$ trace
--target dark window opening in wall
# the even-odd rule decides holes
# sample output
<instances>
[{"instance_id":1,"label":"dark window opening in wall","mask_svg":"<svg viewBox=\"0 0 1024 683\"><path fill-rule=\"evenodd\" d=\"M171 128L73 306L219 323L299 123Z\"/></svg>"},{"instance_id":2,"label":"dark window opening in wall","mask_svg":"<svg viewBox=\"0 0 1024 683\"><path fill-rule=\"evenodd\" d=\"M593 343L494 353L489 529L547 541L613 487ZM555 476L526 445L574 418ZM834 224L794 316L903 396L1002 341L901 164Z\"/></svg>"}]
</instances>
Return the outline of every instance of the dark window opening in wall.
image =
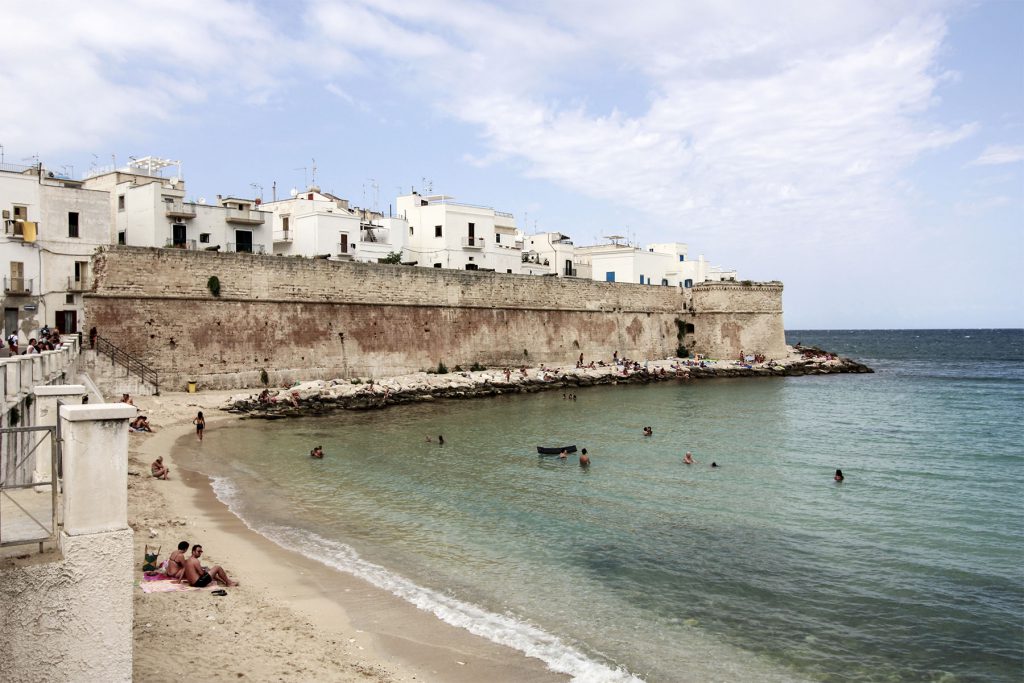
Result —
<instances>
[{"instance_id":1,"label":"dark window opening in wall","mask_svg":"<svg viewBox=\"0 0 1024 683\"><path fill-rule=\"evenodd\" d=\"M495 243L500 243L501 239L501 235L500 233L496 233L495 236Z\"/></svg>"},{"instance_id":2,"label":"dark window opening in wall","mask_svg":"<svg viewBox=\"0 0 1024 683\"><path fill-rule=\"evenodd\" d=\"M253 253L253 235L252 231L246 230L235 230L236 246L236 251L239 253Z\"/></svg>"},{"instance_id":3,"label":"dark window opening in wall","mask_svg":"<svg viewBox=\"0 0 1024 683\"><path fill-rule=\"evenodd\" d=\"M125 195L119 195L118 198L118 211L124 211L125 209Z\"/></svg>"},{"instance_id":4,"label":"dark window opening in wall","mask_svg":"<svg viewBox=\"0 0 1024 683\"><path fill-rule=\"evenodd\" d=\"M639 277L639 284L645 284L645 276L641 274Z\"/></svg>"},{"instance_id":5,"label":"dark window opening in wall","mask_svg":"<svg viewBox=\"0 0 1024 683\"><path fill-rule=\"evenodd\" d=\"M68 236L72 238L79 238L79 212L68 212Z\"/></svg>"},{"instance_id":6,"label":"dark window opening in wall","mask_svg":"<svg viewBox=\"0 0 1024 683\"><path fill-rule=\"evenodd\" d=\"M668 286L669 282L668 279L663 278L661 282L662 285L664 286Z\"/></svg>"},{"instance_id":7,"label":"dark window opening in wall","mask_svg":"<svg viewBox=\"0 0 1024 683\"><path fill-rule=\"evenodd\" d=\"M118 242L116 242L120 245L125 245L126 243L126 232L121 230L118 234Z\"/></svg>"},{"instance_id":8,"label":"dark window opening in wall","mask_svg":"<svg viewBox=\"0 0 1024 683\"><path fill-rule=\"evenodd\" d=\"M442 226L440 225L436 225L435 228L435 237L442 237Z\"/></svg>"},{"instance_id":9,"label":"dark window opening in wall","mask_svg":"<svg viewBox=\"0 0 1024 683\"><path fill-rule=\"evenodd\" d=\"M472 257L468 257L468 260L472 262L473 260L474 262L474 257L470 256Z\"/></svg>"},{"instance_id":10,"label":"dark window opening in wall","mask_svg":"<svg viewBox=\"0 0 1024 683\"><path fill-rule=\"evenodd\" d=\"M679 255L679 260L680 262L684 262L685 260L685 255L681 255L683 254Z\"/></svg>"},{"instance_id":11,"label":"dark window opening in wall","mask_svg":"<svg viewBox=\"0 0 1024 683\"><path fill-rule=\"evenodd\" d=\"M512 269L508 269L505 271L509 274L512 274Z\"/></svg>"},{"instance_id":12,"label":"dark window opening in wall","mask_svg":"<svg viewBox=\"0 0 1024 683\"><path fill-rule=\"evenodd\" d=\"M412 236L414 235L414 226L409 225L409 235Z\"/></svg>"},{"instance_id":13,"label":"dark window opening in wall","mask_svg":"<svg viewBox=\"0 0 1024 683\"><path fill-rule=\"evenodd\" d=\"M693 334L695 330L695 326L691 323L687 323L685 324L684 325L684 334Z\"/></svg>"},{"instance_id":14,"label":"dark window opening in wall","mask_svg":"<svg viewBox=\"0 0 1024 683\"><path fill-rule=\"evenodd\" d=\"M610 271L606 272L606 282L615 282L615 272L613 271Z\"/></svg>"},{"instance_id":15,"label":"dark window opening in wall","mask_svg":"<svg viewBox=\"0 0 1024 683\"><path fill-rule=\"evenodd\" d=\"M466 270L478 270L478 264L472 263L468 263L464 266Z\"/></svg>"},{"instance_id":16,"label":"dark window opening in wall","mask_svg":"<svg viewBox=\"0 0 1024 683\"><path fill-rule=\"evenodd\" d=\"M200 233L199 240L202 243L208 243L210 242L211 234L209 233Z\"/></svg>"},{"instance_id":17,"label":"dark window opening in wall","mask_svg":"<svg viewBox=\"0 0 1024 683\"><path fill-rule=\"evenodd\" d=\"M71 294L66 294L65 297L66 305L74 305L75 303L75 295Z\"/></svg>"},{"instance_id":18,"label":"dark window opening in wall","mask_svg":"<svg viewBox=\"0 0 1024 683\"><path fill-rule=\"evenodd\" d=\"M440 263L434 263L433 266L434 268L438 268L438 269L442 268L442 264Z\"/></svg>"},{"instance_id":19,"label":"dark window opening in wall","mask_svg":"<svg viewBox=\"0 0 1024 683\"><path fill-rule=\"evenodd\" d=\"M74 282L77 284L81 284L85 280L88 263L87 261L76 261L74 264Z\"/></svg>"},{"instance_id":20,"label":"dark window opening in wall","mask_svg":"<svg viewBox=\"0 0 1024 683\"><path fill-rule=\"evenodd\" d=\"M289 226L290 216L285 215L287 216L282 216L282 228L285 232L289 230Z\"/></svg>"},{"instance_id":21,"label":"dark window opening in wall","mask_svg":"<svg viewBox=\"0 0 1024 683\"><path fill-rule=\"evenodd\" d=\"M19 205L13 205L14 213L14 220L27 220L27 206Z\"/></svg>"},{"instance_id":22,"label":"dark window opening in wall","mask_svg":"<svg viewBox=\"0 0 1024 683\"><path fill-rule=\"evenodd\" d=\"M684 282L684 288L690 288L694 285L692 279L685 279Z\"/></svg>"},{"instance_id":23,"label":"dark window opening in wall","mask_svg":"<svg viewBox=\"0 0 1024 683\"><path fill-rule=\"evenodd\" d=\"M471 244L472 240L475 236L475 223L471 222L468 225L468 236L470 239Z\"/></svg>"}]
</instances>

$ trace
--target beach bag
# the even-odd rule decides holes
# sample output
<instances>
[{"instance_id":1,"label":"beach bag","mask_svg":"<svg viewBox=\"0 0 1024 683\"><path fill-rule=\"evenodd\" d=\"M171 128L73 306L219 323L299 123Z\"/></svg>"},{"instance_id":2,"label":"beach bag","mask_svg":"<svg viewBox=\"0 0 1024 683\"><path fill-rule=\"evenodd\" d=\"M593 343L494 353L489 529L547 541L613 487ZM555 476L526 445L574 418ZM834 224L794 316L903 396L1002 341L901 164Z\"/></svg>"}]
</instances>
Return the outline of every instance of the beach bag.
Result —
<instances>
[{"instance_id":1,"label":"beach bag","mask_svg":"<svg viewBox=\"0 0 1024 683\"><path fill-rule=\"evenodd\" d=\"M158 563L158 559L160 552L160 546L153 549L147 544L144 550L144 558L143 571L155 571L159 569Z\"/></svg>"}]
</instances>

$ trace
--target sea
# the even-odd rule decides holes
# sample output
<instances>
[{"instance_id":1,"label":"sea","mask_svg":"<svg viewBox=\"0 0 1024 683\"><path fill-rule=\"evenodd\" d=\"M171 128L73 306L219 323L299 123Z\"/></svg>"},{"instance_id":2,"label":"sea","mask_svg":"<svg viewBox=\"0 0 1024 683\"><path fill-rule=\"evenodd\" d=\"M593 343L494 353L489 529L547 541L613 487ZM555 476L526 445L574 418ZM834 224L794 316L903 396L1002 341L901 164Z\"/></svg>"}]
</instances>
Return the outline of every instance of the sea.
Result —
<instances>
[{"instance_id":1,"label":"sea","mask_svg":"<svg viewBox=\"0 0 1024 683\"><path fill-rule=\"evenodd\" d=\"M268 422L251 420L215 427L192 464L208 475L218 498L258 534L341 572L357 575L449 623L512 647L581 682L771 681L1020 682L1024 674L1024 330L804 330L787 332L787 342L813 345L865 362L875 374L707 380L597 387L464 401L439 401L382 410ZM583 469L576 458L539 457L536 447L572 445L588 449L592 464ZM327 457L314 461L307 452L321 444ZM698 463L681 463L688 450Z\"/></svg>"}]
</instances>

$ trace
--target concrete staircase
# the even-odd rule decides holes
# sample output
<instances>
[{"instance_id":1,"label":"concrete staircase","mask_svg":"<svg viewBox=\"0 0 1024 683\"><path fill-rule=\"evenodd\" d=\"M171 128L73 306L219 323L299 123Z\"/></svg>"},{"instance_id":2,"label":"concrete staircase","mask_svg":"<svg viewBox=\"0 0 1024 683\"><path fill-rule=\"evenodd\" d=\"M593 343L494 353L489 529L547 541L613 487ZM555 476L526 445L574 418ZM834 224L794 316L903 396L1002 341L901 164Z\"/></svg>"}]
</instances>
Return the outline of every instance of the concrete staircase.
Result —
<instances>
[{"instance_id":1,"label":"concrete staircase","mask_svg":"<svg viewBox=\"0 0 1024 683\"><path fill-rule=\"evenodd\" d=\"M117 401L124 392L133 395L153 395L159 393L158 386L144 380L136 373L130 370L126 365L116 362L112 358L93 349L85 349L80 353L79 364L79 371L87 375L95 386L108 401Z\"/></svg>"}]
</instances>

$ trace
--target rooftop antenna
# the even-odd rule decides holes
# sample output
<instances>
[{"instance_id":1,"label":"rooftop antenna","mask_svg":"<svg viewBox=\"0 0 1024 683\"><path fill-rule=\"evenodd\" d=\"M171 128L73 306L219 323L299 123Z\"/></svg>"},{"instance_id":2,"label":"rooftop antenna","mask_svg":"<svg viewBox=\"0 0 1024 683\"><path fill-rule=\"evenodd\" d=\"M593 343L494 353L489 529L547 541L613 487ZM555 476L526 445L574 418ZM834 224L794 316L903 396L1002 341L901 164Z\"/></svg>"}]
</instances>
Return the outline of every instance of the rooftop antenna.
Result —
<instances>
[{"instance_id":1,"label":"rooftop antenna","mask_svg":"<svg viewBox=\"0 0 1024 683\"><path fill-rule=\"evenodd\" d=\"M316 179L317 167L316 162L314 157L312 160L312 185L316 185Z\"/></svg>"},{"instance_id":2,"label":"rooftop antenna","mask_svg":"<svg viewBox=\"0 0 1024 683\"><path fill-rule=\"evenodd\" d=\"M308 173L307 175L308 168L306 167L298 167L294 169L292 169L297 171L299 170L303 171L304 177L304 187L308 187Z\"/></svg>"},{"instance_id":3,"label":"rooftop antenna","mask_svg":"<svg viewBox=\"0 0 1024 683\"><path fill-rule=\"evenodd\" d=\"M421 177L421 180L424 186L425 191L428 195L433 193L433 185L432 180L425 177Z\"/></svg>"},{"instance_id":4,"label":"rooftop antenna","mask_svg":"<svg viewBox=\"0 0 1024 683\"><path fill-rule=\"evenodd\" d=\"M255 183L250 183L250 187L254 189L254 191L258 191L258 198L262 204L263 198L263 187L261 184L253 182Z\"/></svg>"}]
</instances>

